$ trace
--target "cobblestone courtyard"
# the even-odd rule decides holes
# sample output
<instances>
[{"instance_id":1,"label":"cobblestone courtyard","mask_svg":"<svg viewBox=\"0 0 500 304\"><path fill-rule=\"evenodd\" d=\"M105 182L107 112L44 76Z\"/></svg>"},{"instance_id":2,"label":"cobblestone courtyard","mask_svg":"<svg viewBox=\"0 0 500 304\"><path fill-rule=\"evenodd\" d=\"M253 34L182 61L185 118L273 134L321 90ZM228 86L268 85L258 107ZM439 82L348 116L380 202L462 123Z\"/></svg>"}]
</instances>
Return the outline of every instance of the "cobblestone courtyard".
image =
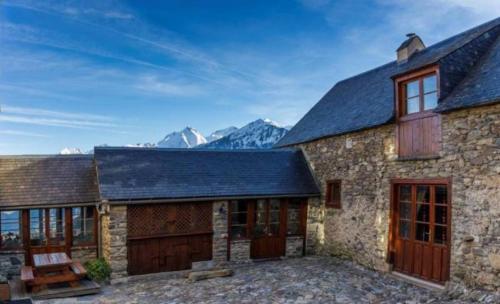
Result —
<instances>
[{"instance_id":1,"label":"cobblestone courtyard","mask_svg":"<svg viewBox=\"0 0 500 304\"><path fill-rule=\"evenodd\" d=\"M367 270L351 263L328 257L306 257L304 258L263 262L241 267L235 269L235 274L231 277L212 279L191 283L183 279L162 279L157 276L150 276L124 283L104 287L99 295L48 301L39 303L169 303L409 303L473 303L477 302L494 303L500 299L499 294L495 295L476 292L471 295L457 299L451 299L449 295L432 292L400 281L390 276Z\"/></svg>"}]
</instances>

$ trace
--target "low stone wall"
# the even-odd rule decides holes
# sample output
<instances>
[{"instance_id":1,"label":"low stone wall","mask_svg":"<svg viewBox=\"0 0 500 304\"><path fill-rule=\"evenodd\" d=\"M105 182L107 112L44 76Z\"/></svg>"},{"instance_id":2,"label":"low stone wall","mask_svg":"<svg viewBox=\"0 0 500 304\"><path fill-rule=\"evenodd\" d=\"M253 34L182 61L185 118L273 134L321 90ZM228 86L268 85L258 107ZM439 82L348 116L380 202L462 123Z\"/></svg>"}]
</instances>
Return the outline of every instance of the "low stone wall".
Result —
<instances>
[{"instance_id":1,"label":"low stone wall","mask_svg":"<svg viewBox=\"0 0 500 304\"><path fill-rule=\"evenodd\" d=\"M80 262L82 265L89 261L93 260L97 258L97 248L94 246L90 246L86 247L80 247L72 248L71 253L72 260Z\"/></svg>"},{"instance_id":2,"label":"low stone wall","mask_svg":"<svg viewBox=\"0 0 500 304\"><path fill-rule=\"evenodd\" d=\"M14 276L20 275L20 269L24 264L25 257L24 252L20 251L10 251L6 252L0 252L0 275L5 277L10 278Z\"/></svg>"},{"instance_id":3,"label":"low stone wall","mask_svg":"<svg viewBox=\"0 0 500 304\"><path fill-rule=\"evenodd\" d=\"M303 256L303 248L304 238L301 236L290 236L286 238L286 257L298 257Z\"/></svg>"},{"instance_id":4,"label":"low stone wall","mask_svg":"<svg viewBox=\"0 0 500 304\"><path fill-rule=\"evenodd\" d=\"M230 260L231 262L240 263L245 263L251 261L250 256L250 247L251 241L249 240L234 240L230 242L231 249L230 247Z\"/></svg>"},{"instance_id":5,"label":"low stone wall","mask_svg":"<svg viewBox=\"0 0 500 304\"><path fill-rule=\"evenodd\" d=\"M215 266L223 264L227 262L227 258L228 218L228 201L217 201L213 203L213 230L212 253L212 259L215 265Z\"/></svg>"},{"instance_id":6,"label":"low stone wall","mask_svg":"<svg viewBox=\"0 0 500 304\"><path fill-rule=\"evenodd\" d=\"M101 223L103 255L110 265L112 271L111 278L113 280L125 277L127 276L127 268L128 264L127 259L127 206L110 206L110 210L108 214L104 215L101 220Z\"/></svg>"}]
</instances>

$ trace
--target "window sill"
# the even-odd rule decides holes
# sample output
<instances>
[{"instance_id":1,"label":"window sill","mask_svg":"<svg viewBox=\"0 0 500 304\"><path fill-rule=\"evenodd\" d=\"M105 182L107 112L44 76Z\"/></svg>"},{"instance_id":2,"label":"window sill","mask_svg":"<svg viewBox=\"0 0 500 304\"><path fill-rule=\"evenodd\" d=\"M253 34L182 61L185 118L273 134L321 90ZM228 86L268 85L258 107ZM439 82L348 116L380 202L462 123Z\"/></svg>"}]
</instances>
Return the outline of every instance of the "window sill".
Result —
<instances>
[{"instance_id":1,"label":"window sill","mask_svg":"<svg viewBox=\"0 0 500 304\"><path fill-rule=\"evenodd\" d=\"M237 239L233 239L229 242L234 243L246 243L252 241L248 238L239 238Z\"/></svg>"},{"instance_id":2,"label":"window sill","mask_svg":"<svg viewBox=\"0 0 500 304\"><path fill-rule=\"evenodd\" d=\"M396 161L408 161L425 160L429 160L438 159L442 156L438 155L425 155L421 156L398 156L396 159Z\"/></svg>"},{"instance_id":3,"label":"window sill","mask_svg":"<svg viewBox=\"0 0 500 304\"><path fill-rule=\"evenodd\" d=\"M0 254L24 254L25 252L25 250L21 248L17 249L0 249Z\"/></svg>"},{"instance_id":4,"label":"window sill","mask_svg":"<svg viewBox=\"0 0 500 304\"><path fill-rule=\"evenodd\" d=\"M74 245L70 248L73 250L79 250L92 249L96 249L97 247L98 246L94 244L90 244L86 245L83 244L79 245Z\"/></svg>"}]
</instances>

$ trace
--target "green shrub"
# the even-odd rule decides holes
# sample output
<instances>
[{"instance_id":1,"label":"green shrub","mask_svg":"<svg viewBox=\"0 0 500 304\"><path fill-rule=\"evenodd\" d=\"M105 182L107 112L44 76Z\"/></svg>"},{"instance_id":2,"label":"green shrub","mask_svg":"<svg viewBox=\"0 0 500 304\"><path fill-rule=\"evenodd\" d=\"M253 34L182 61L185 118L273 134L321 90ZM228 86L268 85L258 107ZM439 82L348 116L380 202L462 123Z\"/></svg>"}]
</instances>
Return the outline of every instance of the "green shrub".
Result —
<instances>
[{"instance_id":1,"label":"green shrub","mask_svg":"<svg viewBox=\"0 0 500 304\"><path fill-rule=\"evenodd\" d=\"M85 267L87 271L87 275L93 280L100 282L107 281L109 278L111 273L111 269L108 263L103 258L99 258L99 259L92 260L85 263Z\"/></svg>"}]
</instances>

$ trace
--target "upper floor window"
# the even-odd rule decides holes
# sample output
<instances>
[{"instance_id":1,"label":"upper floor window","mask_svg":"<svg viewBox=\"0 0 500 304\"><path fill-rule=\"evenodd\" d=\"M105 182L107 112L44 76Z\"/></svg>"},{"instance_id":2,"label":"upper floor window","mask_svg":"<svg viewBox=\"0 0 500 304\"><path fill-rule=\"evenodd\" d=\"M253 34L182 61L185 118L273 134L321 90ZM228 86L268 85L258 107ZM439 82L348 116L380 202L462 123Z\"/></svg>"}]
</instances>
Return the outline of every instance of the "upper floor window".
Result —
<instances>
[{"instance_id":1,"label":"upper floor window","mask_svg":"<svg viewBox=\"0 0 500 304\"><path fill-rule=\"evenodd\" d=\"M402 84L404 88L402 93L404 94L403 110L402 113L408 115L434 109L437 105L438 95L437 77L435 73L429 75L421 76L418 78L407 81Z\"/></svg>"},{"instance_id":2,"label":"upper floor window","mask_svg":"<svg viewBox=\"0 0 500 304\"><path fill-rule=\"evenodd\" d=\"M439 90L439 73L438 66L433 66L423 69L395 78L396 95L396 107L397 113L396 120L397 124L396 129L397 146L396 148L400 159L419 159L439 156L439 152L441 148L441 122L440 115L432 110L438 106Z\"/></svg>"}]
</instances>

